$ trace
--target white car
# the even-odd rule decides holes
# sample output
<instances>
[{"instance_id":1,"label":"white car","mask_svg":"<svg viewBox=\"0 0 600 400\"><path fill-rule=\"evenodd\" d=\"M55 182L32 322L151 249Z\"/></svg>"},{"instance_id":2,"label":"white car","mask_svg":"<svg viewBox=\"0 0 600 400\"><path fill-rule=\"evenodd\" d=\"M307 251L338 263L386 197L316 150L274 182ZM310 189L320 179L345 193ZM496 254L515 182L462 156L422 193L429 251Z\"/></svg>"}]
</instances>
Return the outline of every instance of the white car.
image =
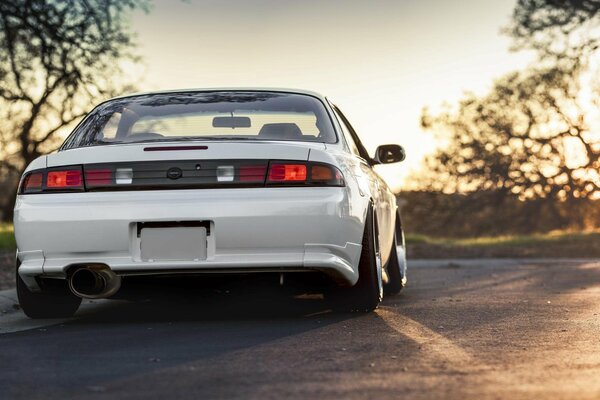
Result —
<instances>
[{"instance_id":1,"label":"white car","mask_svg":"<svg viewBox=\"0 0 600 400\"><path fill-rule=\"evenodd\" d=\"M403 161L405 151L398 145L381 145L371 159L344 115L322 95L306 91L263 89L215 89L146 93L112 99L97 106L74 130L57 152L35 159L23 174L15 207L14 224L17 247L17 290L21 307L32 319L74 315L83 298L110 298L130 276L220 273L257 273L272 272L284 275L315 271L332 279L337 297L349 309L368 311L377 307L385 293L398 293L406 283L406 262L403 233L394 194L372 167L377 164Z\"/></svg>"}]
</instances>

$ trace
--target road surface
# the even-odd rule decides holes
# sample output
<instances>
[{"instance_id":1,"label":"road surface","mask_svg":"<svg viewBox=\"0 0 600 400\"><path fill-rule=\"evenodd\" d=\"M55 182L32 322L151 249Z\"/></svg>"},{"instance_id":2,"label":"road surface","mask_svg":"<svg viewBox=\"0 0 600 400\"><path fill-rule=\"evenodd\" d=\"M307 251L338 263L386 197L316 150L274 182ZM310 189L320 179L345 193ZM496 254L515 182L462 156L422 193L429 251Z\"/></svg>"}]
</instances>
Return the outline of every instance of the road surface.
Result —
<instances>
[{"instance_id":1,"label":"road surface","mask_svg":"<svg viewBox=\"0 0 600 400\"><path fill-rule=\"evenodd\" d=\"M223 398L292 399L321 398L344 399L360 398L461 399L600 399L600 261L438 260L412 262L408 287L401 295L386 299L377 311L367 315L332 313L318 296L293 297L284 289L251 288L214 291L200 296L185 292L168 301L163 299L132 303L106 302L86 304L73 320L30 322L11 306L14 293L6 290L0 296L0 397L4 399L55 399L75 398L98 399L174 399Z\"/></svg>"}]
</instances>

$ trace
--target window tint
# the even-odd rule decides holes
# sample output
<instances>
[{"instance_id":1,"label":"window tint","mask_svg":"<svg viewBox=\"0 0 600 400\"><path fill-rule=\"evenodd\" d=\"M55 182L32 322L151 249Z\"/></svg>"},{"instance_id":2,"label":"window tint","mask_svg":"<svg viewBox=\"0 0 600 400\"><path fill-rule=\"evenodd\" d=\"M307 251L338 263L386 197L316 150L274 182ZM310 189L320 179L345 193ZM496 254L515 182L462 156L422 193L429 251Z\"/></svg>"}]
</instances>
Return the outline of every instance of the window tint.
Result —
<instances>
[{"instance_id":1,"label":"window tint","mask_svg":"<svg viewBox=\"0 0 600 400\"><path fill-rule=\"evenodd\" d=\"M320 133L316 125L316 115L309 113L272 112L236 112L234 117L247 117L249 121L248 126L231 126L217 127L213 126L214 118L223 118L223 123L227 124L227 119L231 119L231 114L206 112L187 115L150 116L141 118L134 123L130 129L130 136L148 133L155 133L165 137L193 137L239 135L257 138L264 135L269 130L272 138L291 139L296 132L300 139L317 140Z\"/></svg>"},{"instance_id":2,"label":"window tint","mask_svg":"<svg viewBox=\"0 0 600 400\"><path fill-rule=\"evenodd\" d=\"M337 139L330 117L321 101L309 95L273 92L253 92L231 91L229 92L193 92L148 94L112 100L96 108L65 143L62 149L103 144L160 141L242 139L255 140L285 140L335 143Z\"/></svg>"}]
</instances>

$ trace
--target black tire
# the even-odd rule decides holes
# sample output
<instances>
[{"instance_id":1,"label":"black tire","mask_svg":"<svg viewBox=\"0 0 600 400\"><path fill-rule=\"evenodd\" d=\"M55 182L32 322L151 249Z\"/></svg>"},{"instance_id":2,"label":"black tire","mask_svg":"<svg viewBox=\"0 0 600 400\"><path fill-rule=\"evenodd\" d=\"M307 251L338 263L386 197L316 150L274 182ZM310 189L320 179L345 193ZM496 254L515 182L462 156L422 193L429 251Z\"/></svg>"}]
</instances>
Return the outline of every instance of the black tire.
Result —
<instances>
[{"instance_id":1,"label":"black tire","mask_svg":"<svg viewBox=\"0 0 600 400\"><path fill-rule=\"evenodd\" d=\"M33 319L56 318L64 318L73 316L79 307L82 299L72 294L68 288L67 280L57 280L53 279L45 286L41 292L31 292L20 277L18 273L20 262L17 260L16 286L19 303L22 309L27 316Z\"/></svg>"},{"instance_id":2,"label":"black tire","mask_svg":"<svg viewBox=\"0 0 600 400\"><path fill-rule=\"evenodd\" d=\"M406 281L405 271L406 265L406 258L404 236L402 228L398 217L396 217L394 238L390 255L388 262L386 266L386 270L389 280L384 286L384 291L386 295L394 295L399 293L405 285ZM398 254L398 242L400 242L400 246L402 250L402 254Z\"/></svg>"},{"instance_id":3,"label":"black tire","mask_svg":"<svg viewBox=\"0 0 600 400\"><path fill-rule=\"evenodd\" d=\"M362 250L359 265L359 278L357 283L351 288L342 288L337 291L334 299L336 308L343 311L360 312L370 312L377 308L383 297L383 286L381 274L381 260L379 252L377 236L377 225L371 205L368 209L362 243Z\"/></svg>"}]
</instances>

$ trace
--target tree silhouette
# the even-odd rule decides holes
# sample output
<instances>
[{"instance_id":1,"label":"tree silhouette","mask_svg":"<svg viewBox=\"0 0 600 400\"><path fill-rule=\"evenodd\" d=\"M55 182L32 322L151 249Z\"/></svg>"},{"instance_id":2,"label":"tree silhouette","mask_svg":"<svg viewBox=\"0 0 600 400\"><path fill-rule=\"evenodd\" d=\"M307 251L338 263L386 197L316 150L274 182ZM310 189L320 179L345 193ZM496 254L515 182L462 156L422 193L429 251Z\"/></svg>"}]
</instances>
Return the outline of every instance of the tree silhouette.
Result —
<instances>
[{"instance_id":1,"label":"tree silhouette","mask_svg":"<svg viewBox=\"0 0 600 400\"><path fill-rule=\"evenodd\" d=\"M455 109L447 109L434 117L425 111L422 116L422 126L437 132L447 145L427 160L428 179L424 182L430 188L447 192L495 191L499 196L513 195L523 199L546 198L564 200L583 198L594 198L600 194L600 141L597 135L589 130L586 120L586 112L581 102L579 80L572 79L571 70L565 71L555 67L547 69L531 69L510 74L497 81L487 96L468 95Z\"/></svg>"},{"instance_id":2,"label":"tree silhouette","mask_svg":"<svg viewBox=\"0 0 600 400\"><path fill-rule=\"evenodd\" d=\"M513 13L512 23L506 31L515 39L516 48L521 49L525 48L534 49L544 59L559 61L565 65L569 63L576 66L585 61L598 47L600 43L600 34L597 30L600 26L600 0L518 0Z\"/></svg>"},{"instance_id":3,"label":"tree silhouette","mask_svg":"<svg viewBox=\"0 0 600 400\"><path fill-rule=\"evenodd\" d=\"M123 89L119 81L122 71L122 60L135 58L131 51L133 47L132 35L127 27L127 13L137 8L148 9L147 0L5 0L0 3L0 157L3 176L18 176L26 165L41 154L54 149L57 144L57 134L86 114L95 102Z\"/></svg>"},{"instance_id":4,"label":"tree silhouette","mask_svg":"<svg viewBox=\"0 0 600 400\"><path fill-rule=\"evenodd\" d=\"M422 126L437 133L447 145L427 159L425 187L449 193L483 191L496 193L496 197L515 196L523 200L544 198L554 200L595 199L600 197L600 137L597 130L590 123L595 105L585 98L585 94L597 97L597 93L583 87L590 84L590 59L600 44L600 0L518 0L513 15L513 21L506 31L515 39L516 49L534 49L539 54L536 64L524 70L508 74L495 82L490 92L484 96L468 95L454 108L448 107L437 115L432 115L425 109L422 116Z\"/></svg>"}]
</instances>

